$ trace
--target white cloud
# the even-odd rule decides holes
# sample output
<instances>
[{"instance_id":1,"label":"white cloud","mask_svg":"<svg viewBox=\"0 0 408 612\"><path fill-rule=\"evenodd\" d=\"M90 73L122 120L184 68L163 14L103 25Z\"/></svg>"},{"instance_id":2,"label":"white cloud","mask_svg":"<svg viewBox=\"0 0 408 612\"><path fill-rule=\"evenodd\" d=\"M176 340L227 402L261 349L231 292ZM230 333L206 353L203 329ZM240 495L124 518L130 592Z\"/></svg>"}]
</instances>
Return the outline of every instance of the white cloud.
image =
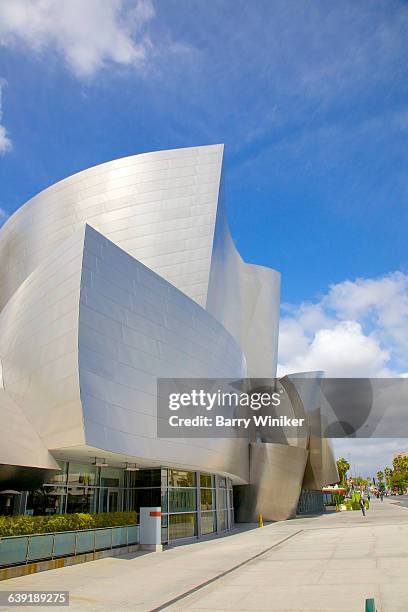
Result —
<instances>
[{"instance_id":1,"label":"white cloud","mask_svg":"<svg viewBox=\"0 0 408 612\"><path fill-rule=\"evenodd\" d=\"M150 0L134 0L127 2L122 0L29 0L3 0L0 4L0 45L14 46L22 43L28 50L41 53L50 48L54 48L64 59L68 66L77 77L89 77L110 63L138 66L142 65L151 46L149 39L144 30L146 25L154 17L154 9Z\"/></svg>"},{"instance_id":2,"label":"white cloud","mask_svg":"<svg viewBox=\"0 0 408 612\"><path fill-rule=\"evenodd\" d=\"M399 272L396 272L385 277L378 279L359 279L353 283L349 280L332 287L327 297L327 306L334 309L340 318L352 318L361 321L363 325L372 329L373 336L383 345L391 350L397 365L404 368L407 366L408 338L408 276Z\"/></svg>"},{"instance_id":3,"label":"white cloud","mask_svg":"<svg viewBox=\"0 0 408 612\"><path fill-rule=\"evenodd\" d=\"M10 139L7 134L6 128L2 125L0 123L0 154L4 154L12 148L12 144ZM0 116L1 118L1 114L0 112Z\"/></svg>"},{"instance_id":4,"label":"white cloud","mask_svg":"<svg viewBox=\"0 0 408 612\"><path fill-rule=\"evenodd\" d=\"M291 372L324 370L327 376L346 377L407 376L408 360L408 275L396 272L380 278L349 280L331 286L326 294L316 304L285 305L282 319L279 344L279 375ZM376 475L377 471L392 463L393 457L402 450L407 450L407 439L347 439L333 439L334 452L337 458L343 456L349 460L352 474L364 477Z\"/></svg>"},{"instance_id":5,"label":"white cloud","mask_svg":"<svg viewBox=\"0 0 408 612\"><path fill-rule=\"evenodd\" d=\"M374 279L358 279L353 282L348 280L330 287L328 292L317 304L302 304L298 307L286 306L281 325L279 349L279 374L290 372L317 370L324 370L327 376L366 377L401 375L406 371L408 364L408 276L400 272L396 272L383 277Z\"/></svg>"},{"instance_id":6,"label":"white cloud","mask_svg":"<svg viewBox=\"0 0 408 612\"><path fill-rule=\"evenodd\" d=\"M8 135L6 128L0 123L0 155L1 155L12 149L12 143ZM4 86L4 81L0 80L0 121L1 123L3 113L2 112L2 89ZM1 218L1 212L0 214L0 220Z\"/></svg>"}]
</instances>

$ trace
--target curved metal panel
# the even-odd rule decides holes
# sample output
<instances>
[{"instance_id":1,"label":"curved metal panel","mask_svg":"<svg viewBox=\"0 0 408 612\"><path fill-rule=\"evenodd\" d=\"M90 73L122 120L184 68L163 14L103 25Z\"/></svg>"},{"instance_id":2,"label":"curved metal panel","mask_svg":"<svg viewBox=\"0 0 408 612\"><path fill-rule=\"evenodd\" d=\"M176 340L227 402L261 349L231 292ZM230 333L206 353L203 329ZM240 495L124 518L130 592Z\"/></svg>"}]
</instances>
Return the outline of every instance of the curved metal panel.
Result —
<instances>
[{"instance_id":1,"label":"curved metal panel","mask_svg":"<svg viewBox=\"0 0 408 612\"><path fill-rule=\"evenodd\" d=\"M77 349L78 327L78 312L84 233L83 227L57 248L19 287L0 314L0 353L3 365L3 376L5 391L20 408L49 450L61 444L74 444L83 438L82 414L79 394Z\"/></svg>"},{"instance_id":2,"label":"curved metal panel","mask_svg":"<svg viewBox=\"0 0 408 612\"><path fill-rule=\"evenodd\" d=\"M34 197L12 215L0 230L0 260L4 262L0 270L0 309L32 271L47 258L49 254L86 222L180 289L204 307L206 300L223 153L222 144L142 154L119 159L82 171L51 186Z\"/></svg>"},{"instance_id":3,"label":"curved metal panel","mask_svg":"<svg viewBox=\"0 0 408 612\"><path fill-rule=\"evenodd\" d=\"M305 420L306 427L294 431L290 428L280 428L277 433L268 429L258 431L258 441L250 445L250 483L237 488L237 516L240 521L256 521L261 511L265 520L283 520L295 515L299 497L302 489L319 490L326 484L335 483L338 479L337 471L330 441L321 435L322 427L319 405L319 379L315 373L300 373L284 377L276 382L276 390L284 389L279 408L279 414Z\"/></svg>"},{"instance_id":4,"label":"curved metal panel","mask_svg":"<svg viewBox=\"0 0 408 612\"><path fill-rule=\"evenodd\" d=\"M330 438L325 437L324 433L325 429L324 417L321 408L324 398L321 391L321 381L323 377L323 372L303 372L291 374L287 378L291 385L295 388L307 414L310 428L309 453L303 484L303 488L311 490L320 490L323 486L338 482L339 478Z\"/></svg>"},{"instance_id":5,"label":"curved metal panel","mask_svg":"<svg viewBox=\"0 0 408 612\"><path fill-rule=\"evenodd\" d=\"M256 378L274 378L276 374L278 339L280 292L280 274L272 269L245 263L236 249L230 234L225 212L220 204L218 209L206 309L225 326L243 349L247 362L248 376Z\"/></svg>"},{"instance_id":6,"label":"curved metal panel","mask_svg":"<svg viewBox=\"0 0 408 612\"><path fill-rule=\"evenodd\" d=\"M331 440L322 436L323 427L320 407L318 407L309 415L309 419L311 426L311 431L309 451L309 456L305 471L303 486L305 489L318 490L327 485L333 484L339 481L339 477L336 463L333 452Z\"/></svg>"},{"instance_id":7,"label":"curved metal panel","mask_svg":"<svg viewBox=\"0 0 408 612\"><path fill-rule=\"evenodd\" d=\"M87 225L69 238L32 273L13 295L0 315L0 349L5 389L41 438L42 443L57 456L88 458L102 452L117 455L116 461L134 460L143 465L169 465L227 473L239 481L248 481L247 444L245 440L221 439L156 439L156 377L246 377L245 359L239 346L219 322L187 296Z\"/></svg>"},{"instance_id":8,"label":"curved metal panel","mask_svg":"<svg viewBox=\"0 0 408 612\"><path fill-rule=\"evenodd\" d=\"M245 376L245 363L242 350L221 324L188 297L88 226L85 238L79 319L79 369L81 396L87 445L115 453L121 453L141 464L178 464L188 468L226 472L245 481L248 477L248 465L245 450L248 444L243 440L213 438L187 439L156 439L157 377L228 378Z\"/></svg>"},{"instance_id":9,"label":"curved metal panel","mask_svg":"<svg viewBox=\"0 0 408 612\"><path fill-rule=\"evenodd\" d=\"M238 500L237 517L238 522L256 522L261 512L265 521L284 520L295 515L308 454L304 448L281 444L262 443L250 445L250 485L238 486L237 491Z\"/></svg>"},{"instance_id":10,"label":"curved metal panel","mask_svg":"<svg viewBox=\"0 0 408 612\"><path fill-rule=\"evenodd\" d=\"M40 468L39 473L43 470L58 470L59 466L51 455L35 429L25 416L23 412L20 408L5 391L0 390L0 463L2 467L0 478L0 485L3 488L12 488L8 480L15 477L12 474L16 473L15 466L29 466ZM4 469L5 464L9 466L8 471Z\"/></svg>"}]
</instances>

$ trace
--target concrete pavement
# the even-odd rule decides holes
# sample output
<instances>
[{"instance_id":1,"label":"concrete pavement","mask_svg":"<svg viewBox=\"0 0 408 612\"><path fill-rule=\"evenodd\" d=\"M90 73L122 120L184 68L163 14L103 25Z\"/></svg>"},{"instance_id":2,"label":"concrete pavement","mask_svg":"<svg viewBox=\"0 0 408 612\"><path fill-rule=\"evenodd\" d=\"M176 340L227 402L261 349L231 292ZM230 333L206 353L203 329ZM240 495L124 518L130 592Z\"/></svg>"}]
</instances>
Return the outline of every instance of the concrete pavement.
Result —
<instances>
[{"instance_id":1,"label":"concrete pavement","mask_svg":"<svg viewBox=\"0 0 408 612\"><path fill-rule=\"evenodd\" d=\"M408 495L398 495L393 498L397 503L405 507L408 507Z\"/></svg>"},{"instance_id":2,"label":"concrete pavement","mask_svg":"<svg viewBox=\"0 0 408 612\"><path fill-rule=\"evenodd\" d=\"M373 500L365 519L360 512L332 513L317 517L306 517L272 524L260 529L252 529L222 538L173 548L157 554L133 554L118 558L109 558L0 582L0 590L70 590L70 610L100 611L111 610L148 611L161 609L176 610L216 610L327 611L331 610L364 611L365 598L374 597L380 612L408 612L408 509L395 504L395 497L383 501Z\"/></svg>"}]
</instances>

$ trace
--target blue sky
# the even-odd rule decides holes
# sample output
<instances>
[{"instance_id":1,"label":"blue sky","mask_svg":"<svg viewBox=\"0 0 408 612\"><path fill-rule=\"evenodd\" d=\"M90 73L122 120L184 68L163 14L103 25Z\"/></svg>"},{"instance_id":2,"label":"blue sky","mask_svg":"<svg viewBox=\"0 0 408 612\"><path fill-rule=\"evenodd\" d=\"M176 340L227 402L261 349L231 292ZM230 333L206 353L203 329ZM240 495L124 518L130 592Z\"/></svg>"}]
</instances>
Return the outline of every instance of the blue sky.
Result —
<instances>
[{"instance_id":1,"label":"blue sky","mask_svg":"<svg viewBox=\"0 0 408 612\"><path fill-rule=\"evenodd\" d=\"M220 142L225 142L225 192L233 233L242 253L249 260L277 267L283 273L283 301L297 302L325 292L327 284L361 276L373 276L408 267L406 240L408 180L405 171L408 140L408 61L408 5L404 2L320 2L204 0L156 0L152 5L154 13L139 32L135 27L135 41L145 36L150 40L143 65L112 62L109 57L90 74L78 75L52 40L46 38L42 48L35 50L27 42L27 36L3 37L8 43L1 46L0 75L7 83L3 88L3 121L14 148L0 159L0 206L10 213L38 190L80 169L116 157L148 150ZM135 3L122 3L124 14Z\"/></svg>"},{"instance_id":2,"label":"blue sky","mask_svg":"<svg viewBox=\"0 0 408 612\"><path fill-rule=\"evenodd\" d=\"M233 235L244 258L282 271L281 371L331 365L330 375L397 375L408 372L408 253L407 249L408 195L407 161L408 139L408 3L391 0L338 2L275 0L109 0L66 0L3 0L0 6L0 151L0 207L5 218L36 192L73 172L110 159L143 151L225 142L224 191ZM349 354L356 356L350 367Z\"/></svg>"}]
</instances>

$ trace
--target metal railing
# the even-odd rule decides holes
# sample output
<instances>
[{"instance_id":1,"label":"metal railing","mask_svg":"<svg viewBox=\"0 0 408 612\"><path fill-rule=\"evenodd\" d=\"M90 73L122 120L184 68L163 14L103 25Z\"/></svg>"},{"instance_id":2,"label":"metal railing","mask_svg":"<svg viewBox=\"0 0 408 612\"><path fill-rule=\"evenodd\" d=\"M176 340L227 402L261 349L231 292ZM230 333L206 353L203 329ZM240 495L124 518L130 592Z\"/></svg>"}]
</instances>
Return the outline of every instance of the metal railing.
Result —
<instances>
[{"instance_id":1,"label":"metal railing","mask_svg":"<svg viewBox=\"0 0 408 612\"><path fill-rule=\"evenodd\" d=\"M72 556L131 545L139 543L139 525L127 525L116 527L109 527L70 531L14 536L0 537L0 568L14 565L18 565L57 558Z\"/></svg>"}]
</instances>

